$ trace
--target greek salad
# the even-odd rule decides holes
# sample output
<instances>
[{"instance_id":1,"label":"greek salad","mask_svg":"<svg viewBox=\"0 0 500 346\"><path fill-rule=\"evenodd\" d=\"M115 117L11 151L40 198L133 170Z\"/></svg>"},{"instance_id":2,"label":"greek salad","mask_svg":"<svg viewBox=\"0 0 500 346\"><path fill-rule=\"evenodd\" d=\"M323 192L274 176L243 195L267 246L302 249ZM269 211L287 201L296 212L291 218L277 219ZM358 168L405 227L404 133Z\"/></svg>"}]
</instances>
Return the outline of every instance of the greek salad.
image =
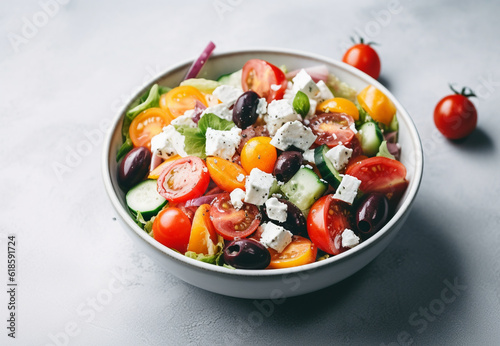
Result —
<instances>
[{"instance_id":1,"label":"greek salad","mask_svg":"<svg viewBox=\"0 0 500 346\"><path fill-rule=\"evenodd\" d=\"M180 84L172 88L155 85L129 109L125 116L122 129L123 145L118 151L118 182L126 194L125 198L132 217L144 230L160 243L190 258L226 267L246 269L285 268L307 264L348 251L378 232L391 217L408 184L405 166L398 161L400 153L396 107L386 95L371 84L359 92L341 81L324 66L315 66L291 71L260 59L250 59L238 70L211 80L195 77L214 48L209 46Z\"/></svg>"}]
</instances>

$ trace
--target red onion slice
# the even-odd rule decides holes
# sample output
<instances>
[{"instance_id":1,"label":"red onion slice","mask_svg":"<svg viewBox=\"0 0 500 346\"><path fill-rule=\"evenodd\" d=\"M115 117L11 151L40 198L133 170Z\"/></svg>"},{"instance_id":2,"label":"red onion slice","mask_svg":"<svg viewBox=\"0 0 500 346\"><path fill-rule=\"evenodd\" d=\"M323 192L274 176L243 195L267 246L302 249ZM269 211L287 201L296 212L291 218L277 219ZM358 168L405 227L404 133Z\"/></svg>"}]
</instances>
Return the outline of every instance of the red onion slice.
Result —
<instances>
[{"instance_id":1,"label":"red onion slice","mask_svg":"<svg viewBox=\"0 0 500 346\"><path fill-rule=\"evenodd\" d=\"M322 80L326 83L328 76L329 72L327 66L325 65L319 65L310 67L304 69L311 77L314 81L316 83ZM297 75L300 71L300 69L286 73L286 78L290 80L291 79Z\"/></svg>"},{"instance_id":2,"label":"red onion slice","mask_svg":"<svg viewBox=\"0 0 500 346\"><path fill-rule=\"evenodd\" d=\"M202 68L212 53L216 46L215 45L211 40L197 60L192 64L185 77L184 76L184 80L192 78L196 78Z\"/></svg>"},{"instance_id":3,"label":"red onion slice","mask_svg":"<svg viewBox=\"0 0 500 346\"><path fill-rule=\"evenodd\" d=\"M218 193L220 194L215 194L207 195L192 199L186 202L185 205L187 207L198 207L204 204L209 204L216 198L223 194Z\"/></svg>"}]
</instances>

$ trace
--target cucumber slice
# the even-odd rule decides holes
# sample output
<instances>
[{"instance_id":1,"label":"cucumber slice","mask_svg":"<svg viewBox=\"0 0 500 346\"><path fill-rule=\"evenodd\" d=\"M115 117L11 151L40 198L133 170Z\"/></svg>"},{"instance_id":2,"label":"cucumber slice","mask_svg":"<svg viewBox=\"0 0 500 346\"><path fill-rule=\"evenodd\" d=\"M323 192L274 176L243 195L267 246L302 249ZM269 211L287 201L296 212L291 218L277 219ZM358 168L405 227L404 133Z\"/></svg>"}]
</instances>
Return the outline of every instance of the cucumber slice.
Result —
<instances>
[{"instance_id":1,"label":"cucumber slice","mask_svg":"<svg viewBox=\"0 0 500 346\"><path fill-rule=\"evenodd\" d=\"M139 211L146 221L159 212L166 204L167 200L160 195L157 191L157 180L146 180L131 188L126 195L126 201L127 205L135 217Z\"/></svg>"},{"instance_id":2,"label":"cucumber slice","mask_svg":"<svg viewBox=\"0 0 500 346\"><path fill-rule=\"evenodd\" d=\"M217 80L220 84L224 85L228 85L240 88L242 87L241 82L242 74L242 70L239 70L233 73L220 76Z\"/></svg>"},{"instance_id":3,"label":"cucumber slice","mask_svg":"<svg viewBox=\"0 0 500 346\"><path fill-rule=\"evenodd\" d=\"M376 123L372 121L370 121L363 124L358 131L360 143L364 154L370 157L376 155L382 142L384 138L380 129Z\"/></svg>"},{"instance_id":4,"label":"cucumber slice","mask_svg":"<svg viewBox=\"0 0 500 346\"><path fill-rule=\"evenodd\" d=\"M314 203L317 200L322 196L329 186L320 179L312 169L305 167L301 167L291 179L281 187L282 191L289 200L300 209L303 211L309 209Z\"/></svg>"},{"instance_id":5,"label":"cucumber slice","mask_svg":"<svg viewBox=\"0 0 500 346\"><path fill-rule=\"evenodd\" d=\"M320 173L322 178L328 182L331 185L336 188L338 187L342 179L339 173L334 167L332 163L325 155L330 149L327 145L324 144L314 149L314 157L315 163Z\"/></svg>"}]
</instances>

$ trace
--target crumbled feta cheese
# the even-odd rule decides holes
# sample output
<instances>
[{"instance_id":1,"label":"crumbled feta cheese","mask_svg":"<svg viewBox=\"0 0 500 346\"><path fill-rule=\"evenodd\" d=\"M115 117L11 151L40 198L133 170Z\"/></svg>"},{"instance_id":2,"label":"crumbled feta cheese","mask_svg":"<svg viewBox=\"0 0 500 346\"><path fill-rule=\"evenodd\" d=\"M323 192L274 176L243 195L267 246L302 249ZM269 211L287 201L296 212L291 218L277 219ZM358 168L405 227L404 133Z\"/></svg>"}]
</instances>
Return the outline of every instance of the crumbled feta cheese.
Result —
<instances>
[{"instance_id":1,"label":"crumbled feta cheese","mask_svg":"<svg viewBox=\"0 0 500 346\"><path fill-rule=\"evenodd\" d=\"M184 145L185 138L183 135L176 131L174 126L170 125L164 127L162 132L155 136L151 140L151 150L153 155L156 155L164 159L167 159L177 154L183 157L188 156L185 150L185 143Z\"/></svg>"},{"instance_id":2,"label":"crumbled feta cheese","mask_svg":"<svg viewBox=\"0 0 500 346\"><path fill-rule=\"evenodd\" d=\"M353 123L350 125L350 129L356 134L358 132L356 128L355 123Z\"/></svg>"},{"instance_id":3,"label":"crumbled feta cheese","mask_svg":"<svg viewBox=\"0 0 500 346\"><path fill-rule=\"evenodd\" d=\"M360 180L352 176L346 174L343 177L341 182L334 195L334 198L341 200L349 204L352 204L357 194L358 189L361 183Z\"/></svg>"},{"instance_id":4,"label":"crumbled feta cheese","mask_svg":"<svg viewBox=\"0 0 500 346\"><path fill-rule=\"evenodd\" d=\"M272 139L270 143L275 147L279 149L284 151L292 145L299 149L306 151L313 144L317 137L312 131L311 129L305 126L299 121L294 121L285 123L276 133Z\"/></svg>"},{"instance_id":5,"label":"crumbled feta cheese","mask_svg":"<svg viewBox=\"0 0 500 346\"><path fill-rule=\"evenodd\" d=\"M352 230L348 229L345 229L342 234L341 236L342 240L342 247L345 247L352 248L359 244L360 237L356 236L355 234Z\"/></svg>"},{"instance_id":6,"label":"crumbled feta cheese","mask_svg":"<svg viewBox=\"0 0 500 346\"><path fill-rule=\"evenodd\" d=\"M268 105L267 109L268 115L265 120L266 121L268 130L271 135L274 135L279 128L283 126L286 122L297 120L301 120L301 117L295 111L291 104L286 100L274 100Z\"/></svg>"},{"instance_id":7,"label":"crumbled feta cheese","mask_svg":"<svg viewBox=\"0 0 500 346\"><path fill-rule=\"evenodd\" d=\"M228 107L233 105L241 94L243 94L243 90L241 88L237 88L233 86L227 85L221 85L214 90L212 94L219 99L222 103L226 104Z\"/></svg>"},{"instance_id":8,"label":"crumbled feta cheese","mask_svg":"<svg viewBox=\"0 0 500 346\"><path fill-rule=\"evenodd\" d=\"M184 114L172 120L170 124L176 126L186 126L191 127L196 129L197 125L192 119L192 118L194 114L194 110L187 110Z\"/></svg>"},{"instance_id":9,"label":"crumbled feta cheese","mask_svg":"<svg viewBox=\"0 0 500 346\"><path fill-rule=\"evenodd\" d=\"M243 205L243 200L245 197L245 193L242 189L238 188L236 188L230 193L230 197L231 203L235 209L240 210Z\"/></svg>"},{"instance_id":10,"label":"crumbled feta cheese","mask_svg":"<svg viewBox=\"0 0 500 346\"><path fill-rule=\"evenodd\" d=\"M266 173L257 168L253 168L246 180L245 187L246 193L245 198L245 202L250 203L256 205L263 205L269 197L270 190L276 180L274 176L271 174Z\"/></svg>"},{"instance_id":11,"label":"crumbled feta cheese","mask_svg":"<svg viewBox=\"0 0 500 346\"><path fill-rule=\"evenodd\" d=\"M292 79L293 83L293 90L296 94L296 92L301 91L306 94L310 98L315 98L320 92L320 90L309 74L302 68L297 75Z\"/></svg>"},{"instance_id":12,"label":"crumbled feta cheese","mask_svg":"<svg viewBox=\"0 0 500 346\"><path fill-rule=\"evenodd\" d=\"M270 221L262 226L264 230L261 236L260 242L265 246L273 249L280 253L292 242L292 238L293 234L289 231L280 226L275 224Z\"/></svg>"},{"instance_id":13,"label":"crumbled feta cheese","mask_svg":"<svg viewBox=\"0 0 500 346\"><path fill-rule=\"evenodd\" d=\"M236 178L238 182L242 182L245 178L245 175L240 173Z\"/></svg>"},{"instance_id":14,"label":"crumbled feta cheese","mask_svg":"<svg viewBox=\"0 0 500 346\"><path fill-rule=\"evenodd\" d=\"M320 91L318 95L317 96L317 101L320 103L326 100L328 100L334 98L334 96L330 89L329 88L322 79L317 84L317 86Z\"/></svg>"},{"instance_id":15,"label":"crumbled feta cheese","mask_svg":"<svg viewBox=\"0 0 500 346\"><path fill-rule=\"evenodd\" d=\"M288 208L287 204L280 202L276 197L272 197L265 202L267 216L272 220L275 220L279 222L285 222L287 218L287 208Z\"/></svg>"},{"instance_id":16,"label":"crumbled feta cheese","mask_svg":"<svg viewBox=\"0 0 500 346\"><path fill-rule=\"evenodd\" d=\"M267 110L267 102L265 98L260 98L257 107L256 112L259 116L260 115L266 114Z\"/></svg>"},{"instance_id":17,"label":"crumbled feta cheese","mask_svg":"<svg viewBox=\"0 0 500 346\"><path fill-rule=\"evenodd\" d=\"M353 150L344 146L345 145L337 145L328 151L325 155L326 158L330 160L334 168L338 171L340 171L347 165L350 158L352 154Z\"/></svg>"},{"instance_id":18,"label":"crumbled feta cheese","mask_svg":"<svg viewBox=\"0 0 500 346\"><path fill-rule=\"evenodd\" d=\"M314 149L308 149L303 152L303 157L306 161L311 163L315 163L314 154Z\"/></svg>"},{"instance_id":19,"label":"crumbled feta cheese","mask_svg":"<svg viewBox=\"0 0 500 346\"><path fill-rule=\"evenodd\" d=\"M205 114L212 113L223 119L227 120L232 121L233 111L229 108L228 104L223 103L208 107L202 112L200 118L204 116Z\"/></svg>"},{"instance_id":20,"label":"crumbled feta cheese","mask_svg":"<svg viewBox=\"0 0 500 346\"><path fill-rule=\"evenodd\" d=\"M209 127L206 132L206 156L215 156L220 157L227 160L231 160L234 155L239 144L241 140L241 129L237 127L233 127L230 131L225 131L215 130Z\"/></svg>"}]
</instances>

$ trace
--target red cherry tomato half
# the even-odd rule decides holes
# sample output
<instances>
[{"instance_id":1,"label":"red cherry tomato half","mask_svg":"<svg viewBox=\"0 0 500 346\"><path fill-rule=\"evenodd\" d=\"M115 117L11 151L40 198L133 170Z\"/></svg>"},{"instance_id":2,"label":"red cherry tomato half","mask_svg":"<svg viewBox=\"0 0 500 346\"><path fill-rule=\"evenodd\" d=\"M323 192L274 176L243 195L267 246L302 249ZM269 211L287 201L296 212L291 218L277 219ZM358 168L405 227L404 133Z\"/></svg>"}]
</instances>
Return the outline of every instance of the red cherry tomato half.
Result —
<instances>
[{"instance_id":1,"label":"red cherry tomato half","mask_svg":"<svg viewBox=\"0 0 500 346\"><path fill-rule=\"evenodd\" d=\"M265 98L269 104L273 100L278 100L283 98L287 85L287 78L282 70L266 61L258 59L252 59L247 61L243 67L242 76L242 88L245 92L251 90L257 93L261 98Z\"/></svg>"},{"instance_id":2,"label":"red cherry tomato half","mask_svg":"<svg viewBox=\"0 0 500 346\"><path fill-rule=\"evenodd\" d=\"M153 237L162 244L168 247L176 250L183 254L186 252L189 241L191 229L191 222L186 214L177 208L170 207L159 212L154 221L152 229Z\"/></svg>"},{"instance_id":3,"label":"red cherry tomato half","mask_svg":"<svg viewBox=\"0 0 500 346\"><path fill-rule=\"evenodd\" d=\"M352 229L349 220L349 205L342 201L335 199L331 194L322 197L313 204L308 215L307 222L308 235L311 240L318 248L327 253L332 255L336 255L346 250L342 245L342 240L341 236L343 231L347 228Z\"/></svg>"},{"instance_id":4,"label":"red cherry tomato half","mask_svg":"<svg viewBox=\"0 0 500 346\"><path fill-rule=\"evenodd\" d=\"M158 193L171 202L183 202L201 196L206 190L210 181L210 176L204 161L197 157L190 156L173 161L170 165L165 168L158 179Z\"/></svg>"},{"instance_id":5,"label":"red cherry tomato half","mask_svg":"<svg viewBox=\"0 0 500 346\"><path fill-rule=\"evenodd\" d=\"M346 174L353 176L361 180L360 189L363 193L375 192L384 193L391 203L391 205L395 205L399 200L405 191L408 185L406 178L406 168L401 162L384 157L372 157L361 161L348 167Z\"/></svg>"},{"instance_id":6,"label":"red cherry tomato half","mask_svg":"<svg viewBox=\"0 0 500 346\"><path fill-rule=\"evenodd\" d=\"M459 93L452 88L455 94L447 96L440 100L434 111L434 122L439 131L446 137L450 139L459 139L467 136L476 128L477 120L477 112L475 107L468 97L475 96L472 90L469 94L465 94L466 88L462 89L462 93Z\"/></svg>"},{"instance_id":7,"label":"red cherry tomato half","mask_svg":"<svg viewBox=\"0 0 500 346\"><path fill-rule=\"evenodd\" d=\"M317 137L315 143L319 145L325 144L329 147L334 147L341 143L347 147L349 147L352 140L355 135L350 126L354 123L354 119L350 116L344 113L326 113L319 115L310 120L310 128Z\"/></svg>"},{"instance_id":8,"label":"red cherry tomato half","mask_svg":"<svg viewBox=\"0 0 500 346\"><path fill-rule=\"evenodd\" d=\"M380 76L381 64L380 59L376 51L368 44L364 44L362 39L361 43L353 46L347 50L342 59L342 61L358 69L371 76L372 78L376 79Z\"/></svg>"},{"instance_id":9,"label":"red cherry tomato half","mask_svg":"<svg viewBox=\"0 0 500 346\"><path fill-rule=\"evenodd\" d=\"M226 193L216 198L212 203L210 210L210 218L217 232L226 240L233 240L238 237L240 238L244 238L252 234L256 230L260 223L261 215L258 208L254 205L246 203L238 210L231 204L230 195Z\"/></svg>"}]
</instances>

